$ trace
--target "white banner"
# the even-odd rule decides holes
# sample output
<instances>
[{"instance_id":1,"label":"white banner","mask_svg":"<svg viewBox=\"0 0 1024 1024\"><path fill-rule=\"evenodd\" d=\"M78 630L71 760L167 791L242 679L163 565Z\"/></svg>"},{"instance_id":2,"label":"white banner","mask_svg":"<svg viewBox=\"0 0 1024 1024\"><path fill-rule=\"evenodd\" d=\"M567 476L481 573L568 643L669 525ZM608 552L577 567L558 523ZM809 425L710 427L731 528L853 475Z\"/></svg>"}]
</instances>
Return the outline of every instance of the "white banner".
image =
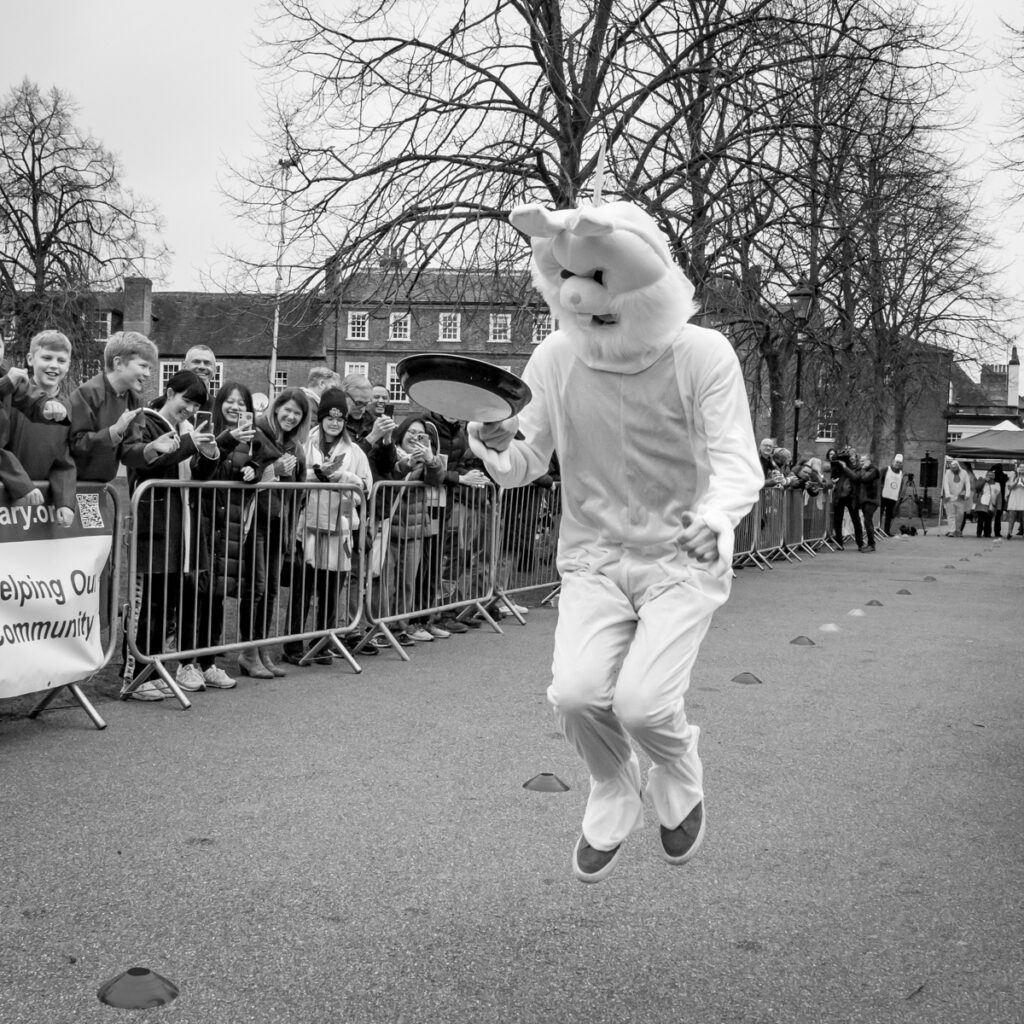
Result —
<instances>
[{"instance_id":1,"label":"white banner","mask_svg":"<svg viewBox=\"0 0 1024 1024\"><path fill-rule=\"evenodd\" d=\"M11 506L0 488L0 699L43 690L85 679L104 665L100 607L101 575L110 554L115 516L114 506L102 485L79 485L77 496L78 510L72 528L61 527L55 520L55 510L52 505Z\"/></svg>"}]
</instances>

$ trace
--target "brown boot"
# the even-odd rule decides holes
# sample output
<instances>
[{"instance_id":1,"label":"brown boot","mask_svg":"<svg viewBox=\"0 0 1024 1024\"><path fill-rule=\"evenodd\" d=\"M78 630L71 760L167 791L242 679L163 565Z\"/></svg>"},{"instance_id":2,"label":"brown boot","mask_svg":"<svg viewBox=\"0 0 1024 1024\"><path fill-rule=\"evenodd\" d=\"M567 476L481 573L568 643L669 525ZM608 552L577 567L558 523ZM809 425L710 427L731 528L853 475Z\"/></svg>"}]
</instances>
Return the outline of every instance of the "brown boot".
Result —
<instances>
[{"instance_id":1,"label":"brown boot","mask_svg":"<svg viewBox=\"0 0 1024 1024\"><path fill-rule=\"evenodd\" d=\"M240 673L253 678L264 679L274 678L274 674L264 666L258 652L255 647L246 647L238 656L238 668Z\"/></svg>"},{"instance_id":2,"label":"brown boot","mask_svg":"<svg viewBox=\"0 0 1024 1024\"><path fill-rule=\"evenodd\" d=\"M258 656L264 667L268 671L275 677L283 677L287 675L287 672L273 661L270 655L268 647L260 647L258 650Z\"/></svg>"}]
</instances>

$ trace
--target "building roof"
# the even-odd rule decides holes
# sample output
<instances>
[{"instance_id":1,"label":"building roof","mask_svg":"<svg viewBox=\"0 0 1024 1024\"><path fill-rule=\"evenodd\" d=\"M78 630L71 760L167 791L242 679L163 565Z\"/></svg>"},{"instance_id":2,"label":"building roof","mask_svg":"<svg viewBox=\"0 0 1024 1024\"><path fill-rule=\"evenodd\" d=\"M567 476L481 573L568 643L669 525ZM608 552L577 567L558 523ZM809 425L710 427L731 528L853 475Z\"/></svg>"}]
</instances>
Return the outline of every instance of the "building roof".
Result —
<instances>
[{"instance_id":1,"label":"building roof","mask_svg":"<svg viewBox=\"0 0 1024 1024\"><path fill-rule=\"evenodd\" d=\"M461 306L532 306L544 304L544 300L533 286L527 272L503 273L496 270L430 269L399 268L364 271L342 276L337 301L346 307L355 304L390 306L419 305L442 305L457 308ZM333 303L333 295L327 301Z\"/></svg>"},{"instance_id":2,"label":"building roof","mask_svg":"<svg viewBox=\"0 0 1024 1024\"><path fill-rule=\"evenodd\" d=\"M154 292L152 296L153 339L163 355L183 355L193 344L209 345L219 358L268 356L272 348L275 297L268 294L177 292ZM283 297L281 301L278 337L278 355L285 358L323 359L323 330L319 320L319 302L303 297Z\"/></svg>"}]
</instances>

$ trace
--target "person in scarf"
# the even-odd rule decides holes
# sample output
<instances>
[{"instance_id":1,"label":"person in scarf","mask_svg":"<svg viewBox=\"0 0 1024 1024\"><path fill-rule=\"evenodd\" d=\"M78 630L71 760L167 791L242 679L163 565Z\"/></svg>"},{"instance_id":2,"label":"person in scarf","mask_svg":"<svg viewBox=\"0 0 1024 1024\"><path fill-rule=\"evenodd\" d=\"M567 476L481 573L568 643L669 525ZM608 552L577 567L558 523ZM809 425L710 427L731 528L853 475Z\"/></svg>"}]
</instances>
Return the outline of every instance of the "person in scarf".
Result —
<instances>
[{"instance_id":1,"label":"person in scarf","mask_svg":"<svg viewBox=\"0 0 1024 1024\"><path fill-rule=\"evenodd\" d=\"M301 526L303 569L293 578L289 615L289 633L299 634L305 631L305 622L314 596L317 604L312 628L322 630L339 626L338 613L347 618L345 579L352 565L352 537L360 522L358 509L363 506L373 482L369 461L363 451L351 438L346 429L347 402L345 393L336 387L322 392L316 412L317 424L304 447L307 482L338 483L358 487L360 492L324 490L308 492ZM303 664L304 650L302 639L284 643L284 660L296 665ZM330 666L333 657L326 648L310 662Z\"/></svg>"}]
</instances>

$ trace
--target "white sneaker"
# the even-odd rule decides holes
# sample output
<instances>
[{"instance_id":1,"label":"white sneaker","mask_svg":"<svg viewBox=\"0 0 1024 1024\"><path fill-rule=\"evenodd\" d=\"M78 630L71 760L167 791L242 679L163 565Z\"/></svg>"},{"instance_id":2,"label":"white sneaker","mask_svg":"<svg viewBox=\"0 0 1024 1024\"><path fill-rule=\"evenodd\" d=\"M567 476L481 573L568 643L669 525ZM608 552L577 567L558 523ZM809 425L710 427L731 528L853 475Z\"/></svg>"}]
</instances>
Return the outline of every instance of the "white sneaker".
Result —
<instances>
[{"instance_id":1,"label":"white sneaker","mask_svg":"<svg viewBox=\"0 0 1024 1024\"><path fill-rule=\"evenodd\" d=\"M214 665L206 669L203 673L203 678L207 686L214 688L234 688L237 684L237 680L229 676L226 672Z\"/></svg>"},{"instance_id":2,"label":"white sneaker","mask_svg":"<svg viewBox=\"0 0 1024 1024\"><path fill-rule=\"evenodd\" d=\"M424 628L423 627L416 626L407 631L409 637L418 642L428 642L434 639L433 635Z\"/></svg>"},{"instance_id":3,"label":"white sneaker","mask_svg":"<svg viewBox=\"0 0 1024 1024\"><path fill-rule=\"evenodd\" d=\"M511 607L513 611L521 615L525 615L529 613L530 609L527 607L516 603L512 603Z\"/></svg>"},{"instance_id":4,"label":"white sneaker","mask_svg":"<svg viewBox=\"0 0 1024 1024\"><path fill-rule=\"evenodd\" d=\"M152 681L146 681L134 690L125 695L126 699L142 701L158 701L164 699L164 693Z\"/></svg>"},{"instance_id":5,"label":"white sneaker","mask_svg":"<svg viewBox=\"0 0 1024 1024\"><path fill-rule=\"evenodd\" d=\"M440 639L449 638L452 634L444 628L432 623L428 623L424 628L432 637Z\"/></svg>"},{"instance_id":6,"label":"white sneaker","mask_svg":"<svg viewBox=\"0 0 1024 1024\"><path fill-rule=\"evenodd\" d=\"M194 663L179 665L175 675L175 681L182 690L191 692L204 690L206 686L204 675Z\"/></svg>"}]
</instances>

